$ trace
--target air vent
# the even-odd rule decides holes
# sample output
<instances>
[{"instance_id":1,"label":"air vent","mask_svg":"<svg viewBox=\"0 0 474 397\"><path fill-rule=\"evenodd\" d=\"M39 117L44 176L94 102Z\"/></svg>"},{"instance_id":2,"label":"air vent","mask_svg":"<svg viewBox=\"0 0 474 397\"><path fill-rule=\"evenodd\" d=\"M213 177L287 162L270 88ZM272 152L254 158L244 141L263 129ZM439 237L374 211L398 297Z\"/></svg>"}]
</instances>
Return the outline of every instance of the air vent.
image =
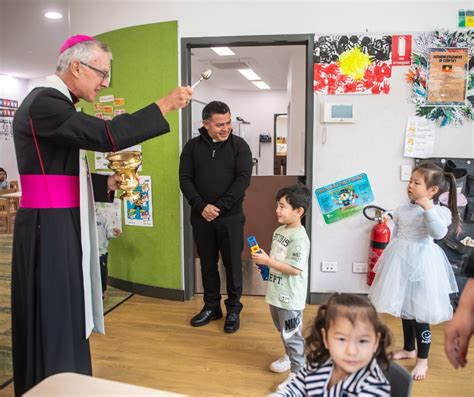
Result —
<instances>
[{"instance_id":1,"label":"air vent","mask_svg":"<svg viewBox=\"0 0 474 397\"><path fill-rule=\"evenodd\" d=\"M245 69L250 68L248 64L244 62L211 62L212 66L218 69L226 70L231 69Z\"/></svg>"}]
</instances>

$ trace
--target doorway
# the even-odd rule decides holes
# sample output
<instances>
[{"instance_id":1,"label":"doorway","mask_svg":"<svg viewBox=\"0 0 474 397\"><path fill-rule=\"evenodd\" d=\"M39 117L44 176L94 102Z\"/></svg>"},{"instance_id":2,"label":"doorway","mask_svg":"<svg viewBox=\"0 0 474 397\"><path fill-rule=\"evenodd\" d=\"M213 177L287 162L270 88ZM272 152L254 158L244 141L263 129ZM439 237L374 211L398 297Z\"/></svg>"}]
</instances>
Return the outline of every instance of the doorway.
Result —
<instances>
[{"instance_id":1,"label":"doorway","mask_svg":"<svg viewBox=\"0 0 474 397\"><path fill-rule=\"evenodd\" d=\"M210 100L220 100L230 105L234 131L246 140L251 148L254 159L254 166L251 185L247 191L244 206L246 217L245 235L256 235L262 247L269 249L273 230L278 226L274 212L274 197L277 190L286 185L299 181L312 188L313 86L313 63L312 56L314 35L302 35L252 36L195 38L183 38L181 43L182 75L182 85L191 84L198 80L203 70L210 68L213 72L210 81L203 81L196 87L191 105L182 111L182 145L196 135L200 122L200 111ZM184 263L185 298L189 299L203 287L200 281L199 260L195 251L189 219L191 210L184 199L183 208ZM275 146L277 139L274 127L274 114L285 114L288 134L285 162L285 174L274 175ZM248 100L241 91L256 90L251 81L243 80L237 69L255 69L271 90L285 91L283 102L277 100L278 95L269 96L258 90L256 95L267 100ZM263 295L267 286L259 280L251 262L248 249L243 250L244 295ZM284 88L277 75L284 60L282 53L300 55L291 55L290 65L285 72ZM235 52L234 58L219 57L211 51L211 47L227 47ZM305 218L305 226L310 237L311 231L309 213ZM280 105L272 109L268 102L277 101ZM245 111L241 103L252 107L253 112ZM232 93L232 100L226 100L226 90ZM262 119L269 120L268 128L261 123ZM271 114L267 116L263 113L271 110Z\"/></svg>"}]
</instances>

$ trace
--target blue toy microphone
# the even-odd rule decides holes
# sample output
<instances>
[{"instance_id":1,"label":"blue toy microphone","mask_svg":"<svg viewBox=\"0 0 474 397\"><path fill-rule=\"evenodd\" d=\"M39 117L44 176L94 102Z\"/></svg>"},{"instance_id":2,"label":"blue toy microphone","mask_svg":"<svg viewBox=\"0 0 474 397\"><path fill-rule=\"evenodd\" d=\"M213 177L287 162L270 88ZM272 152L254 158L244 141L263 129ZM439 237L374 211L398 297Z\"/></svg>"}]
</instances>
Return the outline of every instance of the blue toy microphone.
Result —
<instances>
[{"instance_id":1,"label":"blue toy microphone","mask_svg":"<svg viewBox=\"0 0 474 397\"><path fill-rule=\"evenodd\" d=\"M247 239L248 244L252 253L259 253L262 251L261 250L256 240L255 236L249 236ZM257 264L258 268L259 266L261 276L264 281L267 281L269 277L269 269L267 265Z\"/></svg>"}]
</instances>

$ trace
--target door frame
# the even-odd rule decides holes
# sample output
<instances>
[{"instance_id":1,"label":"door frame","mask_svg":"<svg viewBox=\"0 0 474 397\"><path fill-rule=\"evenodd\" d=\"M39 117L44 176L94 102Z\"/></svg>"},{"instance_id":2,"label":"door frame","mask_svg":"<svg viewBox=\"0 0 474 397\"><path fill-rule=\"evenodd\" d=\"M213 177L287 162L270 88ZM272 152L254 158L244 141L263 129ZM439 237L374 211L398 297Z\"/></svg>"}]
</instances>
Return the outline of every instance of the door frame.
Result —
<instances>
[{"instance_id":1,"label":"door frame","mask_svg":"<svg viewBox=\"0 0 474 397\"><path fill-rule=\"evenodd\" d=\"M277 155L277 130L276 124L277 126L277 120L278 116L288 115L288 113L274 113L274 117L273 138L273 152L274 160L273 167L275 170L275 162ZM287 132L287 138L288 136L288 130ZM285 158L288 156L284 156ZM281 175L283 174L278 174Z\"/></svg>"},{"instance_id":2,"label":"door frame","mask_svg":"<svg viewBox=\"0 0 474 397\"><path fill-rule=\"evenodd\" d=\"M292 34L288 35L236 36L214 37L181 38L181 85L191 85L191 49L196 48L202 48L226 46L231 47L306 45L306 61L305 140L305 174L298 179L312 190L313 182L313 130L314 126L313 107L314 99L313 88L314 74L313 58L314 34ZM186 300L191 299L195 292L195 283L192 228L189 222L191 211L186 199L182 196L183 217L182 221L183 239L184 289L184 296ZM192 137L191 110L186 107L181 111L182 147ZM311 241L311 209L302 220ZM308 261L308 287L309 287L311 279L311 255ZM308 298L310 293L310 287L308 289Z\"/></svg>"}]
</instances>

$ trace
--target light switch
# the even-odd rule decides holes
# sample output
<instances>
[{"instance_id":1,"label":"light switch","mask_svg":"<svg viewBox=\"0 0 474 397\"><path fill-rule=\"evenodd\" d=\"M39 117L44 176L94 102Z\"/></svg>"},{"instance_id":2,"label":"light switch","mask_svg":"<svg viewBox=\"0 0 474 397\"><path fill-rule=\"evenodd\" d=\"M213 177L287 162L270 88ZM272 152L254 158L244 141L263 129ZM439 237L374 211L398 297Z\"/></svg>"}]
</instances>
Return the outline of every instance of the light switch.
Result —
<instances>
[{"instance_id":1,"label":"light switch","mask_svg":"<svg viewBox=\"0 0 474 397\"><path fill-rule=\"evenodd\" d=\"M401 181L409 181L411 176L412 170L412 165L401 165L401 173L400 177Z\"/></svg>"}]
</instances>

